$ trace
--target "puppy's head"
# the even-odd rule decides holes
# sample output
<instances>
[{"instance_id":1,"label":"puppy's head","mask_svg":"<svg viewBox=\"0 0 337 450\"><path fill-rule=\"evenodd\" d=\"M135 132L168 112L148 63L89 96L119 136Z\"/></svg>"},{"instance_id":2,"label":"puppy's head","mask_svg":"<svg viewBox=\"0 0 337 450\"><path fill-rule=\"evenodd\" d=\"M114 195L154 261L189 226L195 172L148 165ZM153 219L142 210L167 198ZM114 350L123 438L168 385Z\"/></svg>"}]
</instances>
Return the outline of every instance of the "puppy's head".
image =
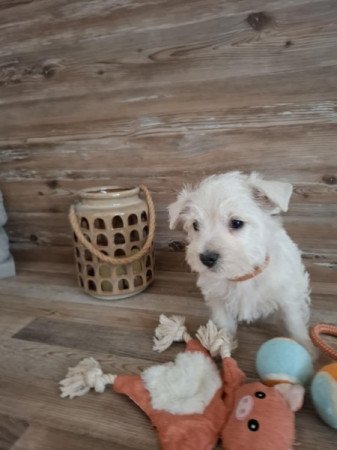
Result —
<instances>
[{"instance_id":1,"label":"puppy's head","mask_svg":"<svg viewBox=\"0 0 337 450\"><path fill-rule=\"evenodd\" d=\"M245 175L239 172L230 172L225 174L212 176L205 179L195 188L187 187L180 192L176 201L169 206L170 229L175 229L180 223L186 232L188 242L186 259L193 271L201 273L206 272L218 277L234 278L250 272L257 266L263 264L268 254L268 246L275 224L275 220L272 216L282 211L287 211L292 189L290 184L281 182L264 180L256 173Z\"/></svg>"}]
</instances>

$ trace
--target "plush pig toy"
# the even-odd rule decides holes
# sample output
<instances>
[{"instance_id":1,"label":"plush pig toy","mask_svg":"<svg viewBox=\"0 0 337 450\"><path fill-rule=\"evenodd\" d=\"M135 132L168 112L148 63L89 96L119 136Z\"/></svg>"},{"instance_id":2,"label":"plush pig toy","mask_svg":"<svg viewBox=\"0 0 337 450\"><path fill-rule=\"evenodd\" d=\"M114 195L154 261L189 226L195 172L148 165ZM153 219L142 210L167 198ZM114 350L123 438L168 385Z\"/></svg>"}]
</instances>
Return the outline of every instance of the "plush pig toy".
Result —
<instances>
[{"instance_id":1,"label":"plush pig toy","mask_svg":"<svg viewBox=\"0 0 337 450\"><path fill-rule=\"evenodd\" d=\"M244 384L244 375L230 355L234 345L223 329L219 331L211 321L205 326L199 329L197 335L199 342L191 338L184 325L184 318L174 316L170 319L161 314L160 323L155 332L155 342L154 349L161 352L170 346L173 341L186 341L186 351L178 354L174 362L152 366L139 375L109 375L103 373L98 363L92 358L85 359L76 367L69 369L67 376L61 383L62 398L67 396L71 398L84 394L93 388L98 392L103 392L107 384L112 384L115 392L127 395L147 414L158 433L163 450L211 450L216 444L217 440L221 436L224 450L290 450L293 444L295 431L294 414L302 405L304 390L302 386L283 384L272 387L268 387L259 382ZM210 354L214 356L220 354L222 358L222 378Z\"/></svg>"},{"instance_id":2,"label":"plush pig toy","mask_svg":"<svg viewBox=\"0 0 337 450\"><path fill-rule=\"evenodd\" d=\"M293 445L295 436L295 423L294 412L301 408L304 396L304 386L284 383L269 387L260 382L244 383L245 375L238 366L236 361L231 357L231 349L227 340L223 339L223 331L219 332L211 321L206 326L199 329L197 335L203 346L209 350L213 356L220 354L222 358L223 399L226 409L226 419L221 433L223 449L228 450L291 450Z\"/></svg>"}]
</instances>

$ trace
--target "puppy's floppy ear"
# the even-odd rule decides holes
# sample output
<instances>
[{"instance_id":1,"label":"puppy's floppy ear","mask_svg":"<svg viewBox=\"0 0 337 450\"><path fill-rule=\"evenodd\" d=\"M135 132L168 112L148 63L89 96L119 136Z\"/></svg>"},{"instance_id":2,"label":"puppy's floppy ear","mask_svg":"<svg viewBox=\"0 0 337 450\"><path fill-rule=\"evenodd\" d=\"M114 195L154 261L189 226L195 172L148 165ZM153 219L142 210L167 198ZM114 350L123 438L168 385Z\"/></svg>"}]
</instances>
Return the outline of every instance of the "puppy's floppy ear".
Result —
<instances>
[{"instance_id":1,"label":"puppy's floppy ear","mask_svg":"<svg viewBox=\"0 0 337 450\"><path fill-rule=\"evenodd\" d=\"M268 206L270 214L276 214L282 211L287 212L289 203L293 188L291 184L283 182L275 181L269 181L262 178L256 173L252 173L248 178L248 182L253 189L253 193L257 200L263 205Z\"/></svg>"},{"instance_id":2,"label":"puppy's floppy ear","mask_svg":"<svg viewBox=\"0 0 337 450\"><path fill-rule=\"evenodd\" d=\"M182 216L187 207L188 201L191 193L191 189L189 187L185 187L179 194L176 201L174 203L170 204L168 208L169 214L169 226L171 230L176 228L182 218Z\"/></svg>"}]
</instances>

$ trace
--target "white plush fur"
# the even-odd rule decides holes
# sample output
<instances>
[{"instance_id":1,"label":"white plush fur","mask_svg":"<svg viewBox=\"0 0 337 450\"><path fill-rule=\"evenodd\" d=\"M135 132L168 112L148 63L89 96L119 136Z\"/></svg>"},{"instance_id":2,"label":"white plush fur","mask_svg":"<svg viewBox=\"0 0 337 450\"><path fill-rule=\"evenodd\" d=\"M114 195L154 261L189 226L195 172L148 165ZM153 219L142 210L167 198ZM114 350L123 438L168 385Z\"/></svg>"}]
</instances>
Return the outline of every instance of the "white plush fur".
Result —
<instances>
[{"instance_id":1,"label":"white plush fur","mask_svg":"<svg viewBox=\"0 0 337 450\"><path fill-rule=\"evenodd\" d=\"M212 399L214 395L221 385L221 379L217 369L213 362L208 357L201 353L197 352L187 352L178 354L174 362L153 366L143 372L142 377L144 383L151 396L151 402L154 409L164 410L173 414L185 414L202 413Z\"/></svg>"},{"instance_id":2,"label":"white plush fur","mask_svg":"<svg viewBox=\"0 0 337 450\"><path fill-rule=\"evenodd\" d=\"M188 244L186 258L192 270L198 273L198 284L212 312L212 318L216 325L235 335L238 321L250 322L276 314L278 319L282 320L291 336L312 351L313 347L308 336L307 327L309 316L309 277L302 263L299 249L290 238L284 229L277 213L287 210L292 188L291 184L264 180L257 174L245 175L239 172L230 172L225 174L208 177L195 188L186 187L180 193L176 202L169 206L170 227L175 228L180 222L187 233ZM263 266L267 255L271 262L261 274L250 280L238 282L229 280L252 272L255 266ZM200 260L199 255L207 251L217 252L220 256L218 261L214 267L208 269ZM229 226L231 219L239 219L245 222L243 228L235 230ZM193 229L193 221L199 222L199 232Z\"/></svg>"}]
</instances>

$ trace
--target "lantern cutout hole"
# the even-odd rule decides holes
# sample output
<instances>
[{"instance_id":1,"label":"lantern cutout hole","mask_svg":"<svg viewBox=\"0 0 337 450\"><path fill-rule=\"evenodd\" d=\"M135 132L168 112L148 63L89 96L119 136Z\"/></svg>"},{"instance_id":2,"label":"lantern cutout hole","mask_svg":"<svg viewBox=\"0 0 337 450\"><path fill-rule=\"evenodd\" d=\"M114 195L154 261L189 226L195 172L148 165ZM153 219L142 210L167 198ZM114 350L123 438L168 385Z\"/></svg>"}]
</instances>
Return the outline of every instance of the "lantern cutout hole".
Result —
<instances>
[{"instance_id":1,"label":"lantern cutout hole","mask_svg":"<svg viewBox=\"0 0 337 450\"><path fill-rule=\"evenodd\" d=\"M120 279L122 280L119 280L118 285L119 290L124 290L129 289L129 285L128 280L124 279Z\"/></svg>"},{"instance_id":2,"label":"lantern cutout hole","mask_svg":"<svg viewBox=\"0 0 337 450\"><path fill-rule=\"evenodd\" d=\"M80 258L78 257L80 257L80 252L78 248L76 246L75 249L76 257Z\"/></svg>"},{"instance_id":3,"label":"lantern cutout hole","mask_svg":"<svg viewBox=\"0 0 337 450\"><path fill-rule=\"evenodd\" d=\"M86 261L92 261L92 255L90 251L86 250L84 252L84 257Z\"/></svg>"},{"instance_id":4,"label":"lantern cutout hole","mask_svg":"<svg viewBox=\"0 0 337 450\"><path fill-rule=\"evenodd\" d=\"M99 275L103 278L107 278L111 277L111 268L107 265L101 265L99 268Z\"/></svg>"},{"instance_id":5,"label":"lantern cutout hole","mask_svg":"<svg viewBox=\"0 0 337 450\"><path fill-rule=\"evenodd\" d=\"M151 257L148 255L146 259L146 267L151 267Z\"/></svg>"},{"instance_id":6,"label":"lantern cutout hole","mask_svg":"<svg viewBox=\"0 0 337 450\"><path fill-rule=\"evenodd\" d=\"M136 214L131 214L128 218L128 222L129 226L136 225L138 223L138 219Z\"/></svg>"},{"instance_id":7,"label":"lantern cutout hole","mask_svg":"<svg viewBox=\"0 0 337 450\"><path fill-rule=\"evenodd\" d=\"M108 240L106 236L107 235L102 234L98 234L96 239L97 245L102 246L108 246Z\"/></svg>"},{"instance_id":8,"label":"lantern cutout hole","mask_svg":"<svg viewBox=\"0 0 337 450\"><path fill-rule=\"evenodd\" d=\"M133 262L132 265L132 269L134 274L138 274L142 272L142 265L140 260Z\"/></svg>"},{"instance_id":9,"label":"lantern cutout hole","mask_svg":"<svg viewBox=\"0 0 337 450\"><path fill-rule=\"evenodd\" d=\"M127 269L125 265L119 265L118 267L117 265L116 271L116 275L120 276L121 275L126 275L127 273Z\"/></svg>"},{"instance_id":10,"label":"lantern cutout hole","mask_svg":"<svg viewBox=\"0 0 337 450\"><path fill-rule=\"evenodd\" d=\"M91 242L90 237L85 233L83 233L84 236L89 243Z\"/></svg>"},{"instance_id":11,"label":"lantern cutout hole","mask_svg":"<svg viewBox=\"0 0 337 450\"><path fill-rule=\"evenodd\" d=\"M93 280L89 280L88 283L88 289L92 291L96 291L96 285L94 281Z\"/></svg>"},{"instance_id":12,"label":"lantern cutout hole","mask_svg":"<svg viewBox=\"0 0 337 450\"><path fill-rule=\"evenodd\" d=\"M143 229L143 236L144 240L148 235L148 231L149 232L148 226L145 226Z\"/></svg>"},{"instance_id":13,"label":"lantern cutout hole","mask_svg":"<svg viewBox=\"0 0 337 450\"><path fill-rule=\"evenodd\" d=\"M152 271L150 270L149 269L146 273L146 277L147 281L150 281L152 278Z\"/></svg>"},{"instance_id":14,"label":"lantern cutout hole","mask_svg":"<svg viewBox=\"0 0 337 450\"><path fill-rule=\"evenodd\" d=\"M115 257L118 257L125 256L125 251L122 249L117 249L114 254Z\"/></svg>"},{"instance_id":15,"label":"lantern cutout hole","mask_svg":"<svg viewBox=\"0 0 337 450\"><path fill-rule=\"evenodd\" d=\"M141 276L139 275L135 277L134 280L134 287L138 287L143 285L143 280Z\"/></svg>"},{"instance_id":16,"label":"lantern cutout hole","mask_svg":"<svg viewBox=\"0 0 337 450\"><path fill-rule=\"evenodd\" d=\"M81 228L88 230L89 230L89 223L87 219L83 217L81 219Z\"/></svg>"},{"instance_id":17,"label":"lantern cutout hole","mask_svg":"<svg viewBox=\"0 0 337 450\"><path fill-rule=\"evenodd\" d=\"M78 264L78 268L79 272L82 272L82 266L79 262Z\"/></svg>"},{"instance_id":18,"label":"lantern cutout hole","mask_svg":"<svg viewBox=\"0 0 337 450\"><path fill-rule=\"evenodd\" d=\"M81 276L79 276L79 282L81 287L83 288L84 286L83 280Z\"/></svg>"},{"instance_id":19,"label":"lantern cutout hole","mask_svg":"<svg viewBox=\"0 0 337 450\"><path fill-rule=\"evenodd\" d=\"M102 281L101 286L101 290L105 292L112 292L113 289L112 286L111 282L107 280L103 280L105 281Z\"/></svg>"},{"instance_id":20,"label":"lantern cutout hole","mask_svg":"<svg viewBox=\"0 0 337 450\"><path fill-rule=\"evenodd\" d=\"M122 216L116 215L118 216L114 216L112 220L112 226L114 229L117 228L123 228L123 221L121 217Z\"/></svg>"},{"instance_id":21,"label":"lantern cutout hole","mask_svg":"<svg viewBox=\"0 0 337 450\"><path fill-rule=\"evenodd\" d=\"M125 239L122 233L117 233L114 237L114 241L115 245L118 245L125 244Z\"/></svg>"},{"instance_id":22,"label":"lantern cutout hole","mask_svg":"<svg viewBox=\"0 0 337 450\"><path fill-rule=\"evenodd\" d=\"M144 210L141 214L141 220L142 222L146 222L147 220L147 214Z\"/></svg>"},{"instance_id":23,"label":"lantern cutout hole","mask_svg":"<svg viewBox=\"0 0 337 450\"><path fill-rule=\"evenodd\" d=\"M132 230L130 234L130 241L132 242L139 241L139 234L137 230Z\"/></svg>"},{"instance_id":24,"label":"lantern cutout hole","mask_svg":"<svg viewBox=\"0 0 337 450\"><path fill-rule=\"evenodd\" d=\"M74 240L77 244L78 240L78 239L75 233L73 233Z\"/></svg>"},{"instance_id":25,"label":"lantern cutout hole","mask_svg":"<svg viewBox=\"0 0 337 450\"><path fill-rule=\"evenodd\" d=\"M87 265L87 275L89 276L93 276L93 277L95 276L95 272L93 267L91 265Z\"/></svg>"},{"instance_id":26,"label":"lantern cutout hole","mask_svg":"<svg viewBox=\"0 0 337 450\"><path fill-rule=\"evenodd\" d=\"M100 218L96 218L94 222L94 228L99 229L106 229L104 220Z\"/></svg>"}]
</instances>

